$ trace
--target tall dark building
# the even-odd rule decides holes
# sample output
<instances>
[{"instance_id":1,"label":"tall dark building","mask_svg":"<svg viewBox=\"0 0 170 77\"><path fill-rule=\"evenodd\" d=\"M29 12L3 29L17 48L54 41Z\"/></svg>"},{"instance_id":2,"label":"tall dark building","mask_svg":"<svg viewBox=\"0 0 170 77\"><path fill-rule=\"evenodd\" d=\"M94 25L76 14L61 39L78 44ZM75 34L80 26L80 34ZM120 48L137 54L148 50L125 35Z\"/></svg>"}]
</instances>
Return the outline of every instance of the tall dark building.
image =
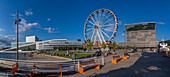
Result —
<instances>
[{"instance_id":1,"label":"tall dark building","mask_svg":"<svg viewBox=\"0 0 170 77\"><path fill-rule=\"evenodd\" d=\"M156 42L156 30L155 32L156 27L156 23L154 22L145 22L143 23L138 23L125 25L127 33L127 45L131 46L133 47L134 45L139 48L151 48L156 47L156 46L158 42Z\"/></svg>"}]
</instances>

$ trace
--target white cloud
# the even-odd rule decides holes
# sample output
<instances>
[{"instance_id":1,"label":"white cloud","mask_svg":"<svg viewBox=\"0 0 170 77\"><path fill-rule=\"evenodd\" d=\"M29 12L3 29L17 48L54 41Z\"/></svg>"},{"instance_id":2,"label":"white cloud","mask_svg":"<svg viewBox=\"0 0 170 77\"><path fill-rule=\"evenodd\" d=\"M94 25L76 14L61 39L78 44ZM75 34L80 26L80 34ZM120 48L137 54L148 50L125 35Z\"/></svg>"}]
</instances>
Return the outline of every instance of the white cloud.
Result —
<instances>
[{"instance_id":1,"label":"white cloud","mask_svg":"<svg viewBox=\"0 0 170 77\"><path fill-rule=\"evenodd\" d=\"M50 21L52 19L48 18L47 21Z\"/></svg>"},{"instance_id":2,"label":"white cloud","mask_svg":"<svg viewBox=\"0 0 170 77\"><path fill-rule=\"evenodd\" d=\"M33 22L31 23L27 22L27 21L22 14L19 14L20 17L18 17L22 20L21 21L19 24L19 32L21 33L25 33L31 30L31 28L32 28L39 25L37 22ZM28 9L25 11L25 15L27 15L28 16L33 14L32 9ZM17 17L16 13L10 15L13 16L16 21L16 15Z\"/></svg>"},{"instance_id":3,"label":"white cloud","mask_svg":"<svg viewBox=\"0 0 170 77\"><path fill-rule=\"evenodd\" d=\"M18 15L15 14L11 14L11 16L16 17ZM21 17L24 15L20 14L19 15Z\"/></svg>"},{"instance_id":4,"label":"white cloud","mask_svg":"<svg viewBox=\"0 0 170 77\"><path fill-rule=\"evenodd\" d=\"M49 34L50 33L59 33L61 31L57 31L56 32L57 28L52 28L50 27L48 28L36 27L44 30L47 30Z\"/></svg>"},{"instance_id":5,"label":"white cloud","mask_svg":"<svg viewBox=\"0 0 170 77\"><path fill-rule=\"evenodd\" d=\"M26 35L19 34L19 38L24 38L25 36Z\"/></svg>"},{"instance_id":6,"label":"white cloud","mask_svg":"<svg viewBox=\"0 0 170 77\"><path fill-rule=\"evenodd\" d=\"M113 32L114 31L113 27L106 27L104 30L104 31L109 32Z\"/></svg>"},{"instance_id":7,"label":"white cloud","mask_svg":"<svg viewBox=\"0 0 170 77\"><path fill-rule=\"evenodd\" d=\"M2 37L4 36L0 36L0 48L3 48L10 47L11 42L14 42L16 40L14 36L16 35L8 35L6 36Z\"/></svg>"},{"instance_id":8,"label":"white cloud","mask_svg":"<svg viewBox=\"0 0 170 77\"><path fill-rule=\"evenodd\" d=\"M11 16L15 17L16 15L15 14L11 14Z\"/></svg>"},{"instance_id":9,"label":"white cloud","mask_svg":"<svg viewBox=\"0 0 170 77\"><path fill-rule=\"evenodd\" d=\"M162 22L155 22L158 24L164 25L166 23Z\"/></svg>"},{"instance_id":10,"label":"white cloud","mask_svg":"<svg viewBox=\"0 0 170 77\"><path fill-rule=\"evenodd\" d=\"M48 28L44 28L44 30L48 30L48 33L56 33L54 31L55 29L50 27Z\"/></svg>"},{"instance_id":11,"label":"white cloud","mask_svg":"<svg viewBox=\"0 0 170 77\"><path fill-rule=\"evenodd\" d=\"M119 20L118 25L122 25L122 21L120 21Z\"/></svg>"},{"instance_id":12,"label":"white cloud","mask_svg":"<svg viewBox=\"0 0 170 77\"><path fill-rule=\"evenodd\" d=\"M18 15L22 17L24 15L20 14Z\"/></svg>"},{"instance_id":13,"label":"white cloud","mask_svg":"<svg viewBox=\"0 0 170 77\"><path fill-rule=\"evenodd\" d=\"M5 31L5 30L0 28L0 31Z\"/></svg>"},{"instance_id":14,"label":"white cloud","mask_svg":"<svg viewBox=\"0 0 170 77\"><path fill-rule=\"evenodd\" d=\"M16 35L6 35L8 36L4 36L7 37L11 37Z\"/></svg>"},{"instance_id":15,"label":"white cloud","mask_svg":"<svg viewBox=\"0 0 170 77\"><path fill-rule=\"evenodd\" d=\"M30 16L28 15L33 15L32 9L29 9L25 11L25 15Z\"/></svg>"},{"instance_id":16,"label":"white cloud","mask_svg":"<svg viewBox=\"0 0 170 77\"><path fill-rule=\"evenodd\" d=\"M19 32L24 33L28 32L29 30L30 32L30 29L40 24L36 23L38 22L31 23L27 23L27 21L23 18L22 18L20 23L19 26Z\"/></svg>"}]
</instances>

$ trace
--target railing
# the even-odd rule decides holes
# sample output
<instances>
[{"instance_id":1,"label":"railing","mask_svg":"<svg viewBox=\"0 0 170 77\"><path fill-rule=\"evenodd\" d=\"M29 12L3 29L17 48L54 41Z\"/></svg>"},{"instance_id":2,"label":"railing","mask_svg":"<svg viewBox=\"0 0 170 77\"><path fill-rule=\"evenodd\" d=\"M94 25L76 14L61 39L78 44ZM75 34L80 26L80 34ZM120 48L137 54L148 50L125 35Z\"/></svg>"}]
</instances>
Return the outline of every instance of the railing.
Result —
<instances>
[{"instance_id":1,"label":"railing","mask_svg":"<svg viewBox=\"0 0 170 77\"><path fill-rule=\"evenodd\" d=\"M66 73L73 72L78 72L79 68L79 63L78 65L79 61L81 61L91 59L95 59L95 60L100 62L100 64L104 65L104 58L102 57L94 57L92 58L80 59L69 61L44 61L28 60L18 60L12 59L0 58L0 65L1 67L12 68L12 64L13 65L17 62L18 62L18 66L17 67L18 73L15 73L17 74L15 75L28 74L29 76L30 72L34 72L34 74L38 74L38 72L61 72L61 70L59 68L49 69L47 67L47 69L35 67L34 69L30 69L37 65L42 64L40 65L45 64L52 64L50 65L58 64L60 65L62 69L62 72L68 72ZM3 77L4 76L8 75L9 76L13 75L12 72L7 72L9 73L4 72L6 73L3 73ZM1 76L1 72L0 74Z\"/></svg>"}]
</instances>

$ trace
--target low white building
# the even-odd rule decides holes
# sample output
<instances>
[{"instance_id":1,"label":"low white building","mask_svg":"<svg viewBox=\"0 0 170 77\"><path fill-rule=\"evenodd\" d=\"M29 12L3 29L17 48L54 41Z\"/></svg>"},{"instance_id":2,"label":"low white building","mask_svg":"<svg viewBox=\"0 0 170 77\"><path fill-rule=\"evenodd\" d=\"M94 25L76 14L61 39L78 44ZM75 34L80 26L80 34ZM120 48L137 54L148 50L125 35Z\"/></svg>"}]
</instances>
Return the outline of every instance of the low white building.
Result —
<instances>
[{"instance_id":1,"label":"low white building","mask_svg":"<svg viewBox=\"0 0 170 77\"><path fill-rule=\"evenodd\" d=\"M55 39L51 40L43 41L36 42L36 50L42 50L53 49L54 46L77 46L78 47L83 45L83 42L79 41L75 41L64 39Z\"/></svg>"},{"instance_id":2,"label":"low white building","mask_svg":"<svg viewBox=\"0 0 170 77\"><path fill-rule=\"evenodd\" d=\"M25 51L36 50L48 50L53 49L54 45L55 47L60 46L64 47L67 46L74 46L79 47L83 45L83 42L79 41L70 40L64 39L55 39L43 41L39 41L39 38L35 36L28 36L30 37L26 37L26 42L19 42L19 50ZM5 50L10 51L16 50L16 48L17 44L15 43L11 43L11 48Z\"/></svg>"},{"instance_id":3,"label":"low white building","mask_svg":"<svg viewBox=\"0 0 170 77\"><path fill-rule=\"evenodd\" d=\"M34 42L39 41L39 38L35 36L27 36L26 38L26 42Z\"/></svg>"}]
</instances>

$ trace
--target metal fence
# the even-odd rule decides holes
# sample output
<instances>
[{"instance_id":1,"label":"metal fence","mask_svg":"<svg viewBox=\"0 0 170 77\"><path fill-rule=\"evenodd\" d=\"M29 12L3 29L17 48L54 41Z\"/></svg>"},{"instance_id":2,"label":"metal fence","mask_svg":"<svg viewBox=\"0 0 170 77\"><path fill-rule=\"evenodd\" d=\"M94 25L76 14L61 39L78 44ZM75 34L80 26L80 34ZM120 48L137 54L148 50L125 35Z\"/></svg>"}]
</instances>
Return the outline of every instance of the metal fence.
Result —
<instances>
[{"instance_id":1,"label":"metal fence","mask_svg":"<svg viewBox=\"0 0 170 77\"><path fill-rule=\"evenodd\" d=\"M36 73L40 71L53 72L60 72L60 69L59 68L45 69L40 68L36 67L34 69L30 69L33 67L37 65L41 65L45 64L52 65L57 65L57 64L61 66L62 70L62 72L68 72L66 73L73 72L78 72L79 68L79 61L82 61L90 59L94 59L95 61L99 61L100 63L100 65L104 65L104 57L94 57L92 58L78 59L70 61L44 61L28 60L18 60L12 59L0 58L0 67L10 68L11 69L13 64L16 64L17 61L18 65L18 73L15 74L22 75L30 74L31 70L32 71ZM11 71L7 72L1 72L0 75L3 76L9 76L13 75Z\"/></svg>"}]
</instances>

